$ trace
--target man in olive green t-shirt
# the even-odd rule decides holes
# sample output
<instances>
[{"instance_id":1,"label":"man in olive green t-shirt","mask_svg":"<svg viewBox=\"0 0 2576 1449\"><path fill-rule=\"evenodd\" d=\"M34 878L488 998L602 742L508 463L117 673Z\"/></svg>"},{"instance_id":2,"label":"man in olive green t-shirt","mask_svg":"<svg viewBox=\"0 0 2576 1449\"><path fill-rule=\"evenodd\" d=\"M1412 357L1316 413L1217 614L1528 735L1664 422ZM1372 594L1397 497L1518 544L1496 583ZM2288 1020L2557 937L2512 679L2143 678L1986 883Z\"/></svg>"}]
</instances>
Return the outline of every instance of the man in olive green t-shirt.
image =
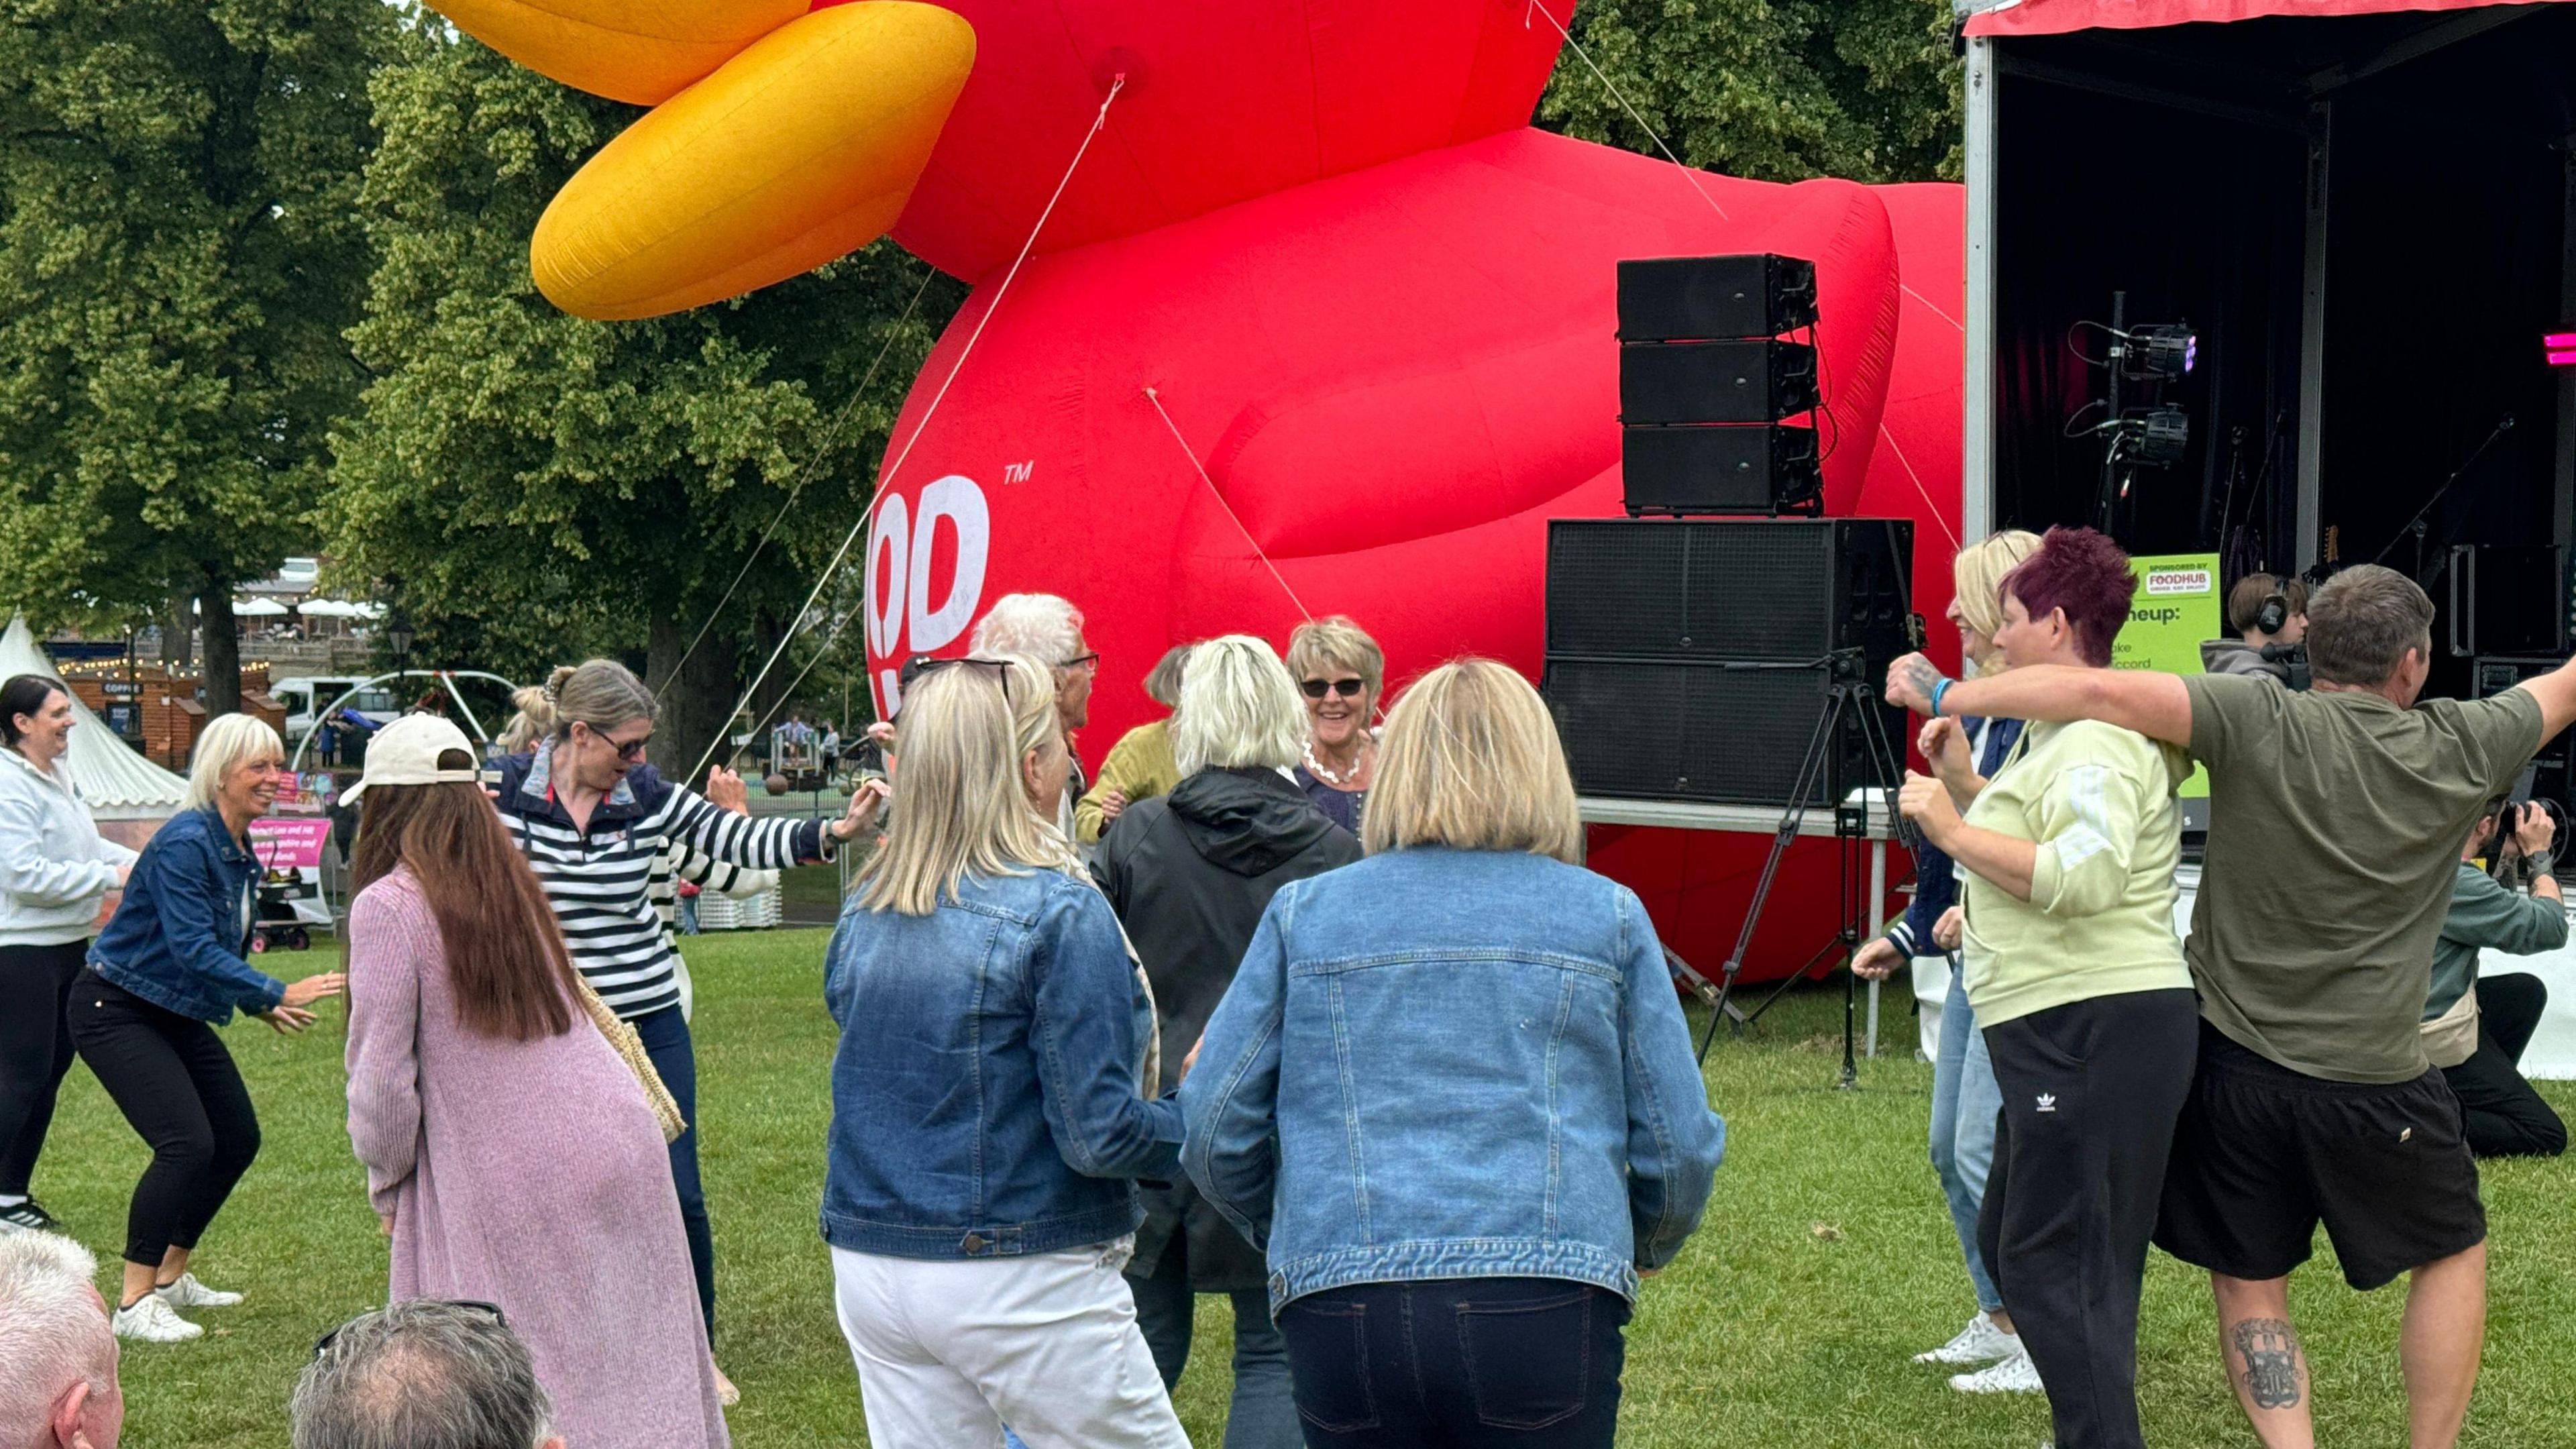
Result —
<instances>
[{"instance_id":1,"label":"man in olive green t-shirt","mask_svg":"<svg viewBox=\"0 0 2576 1449\"><path fill-rule=\"evenodd\" d=\"M2324 1222L2349 1281L2365 1290L2412 1273L2401 1352L2410 1395L2412 1449L2446 1449L2455 1442L2475 1378L2484 1320L2485 1223L2456 1100L2424 1055L2418 1025L2461 837L2541 745L2576 720L2576 665L2539 677L2489 701L2417 700L2428 671L2432 603L2409 578L2364 565L2334 575L2311 599L2307 643L2316 686L2304 694L2258 679L2040 667L1952 683L1919 654L1890 666L1888 698L1927 712L2037 720L2098 719L2190 750L2211 773L2211 828L2187 954L2204 1015L2199 1072L2175 1142L2156 1238L2171 1254L2211 1270L2230 1382L2268 1449L2303 1449L2312 1443L2306 1363L2288 1314L2287 1278Z\"/></svg>"}]
</instances>

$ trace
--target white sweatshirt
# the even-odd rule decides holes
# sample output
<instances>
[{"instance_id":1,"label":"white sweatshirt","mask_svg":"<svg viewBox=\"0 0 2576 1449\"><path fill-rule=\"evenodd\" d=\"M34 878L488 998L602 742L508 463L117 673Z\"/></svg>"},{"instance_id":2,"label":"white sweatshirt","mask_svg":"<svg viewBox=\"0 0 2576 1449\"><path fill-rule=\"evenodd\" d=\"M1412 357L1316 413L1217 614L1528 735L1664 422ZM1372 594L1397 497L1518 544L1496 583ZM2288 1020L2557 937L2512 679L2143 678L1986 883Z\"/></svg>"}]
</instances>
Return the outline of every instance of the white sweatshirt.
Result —
<instances>
[{"instance_id":1,"label":"white sweatshirt","mask_svg":"<svg viewBox=\"0 0 2576 1449\"><path fill-rule=\"evenodd\" d=\"M116 885L117 869L135 862L138 853L102 837L59 758L51 774L39 770L15 749L0 747L0 947L67 944L90 938L103 896Z\"/></svg>"}]
</instances>

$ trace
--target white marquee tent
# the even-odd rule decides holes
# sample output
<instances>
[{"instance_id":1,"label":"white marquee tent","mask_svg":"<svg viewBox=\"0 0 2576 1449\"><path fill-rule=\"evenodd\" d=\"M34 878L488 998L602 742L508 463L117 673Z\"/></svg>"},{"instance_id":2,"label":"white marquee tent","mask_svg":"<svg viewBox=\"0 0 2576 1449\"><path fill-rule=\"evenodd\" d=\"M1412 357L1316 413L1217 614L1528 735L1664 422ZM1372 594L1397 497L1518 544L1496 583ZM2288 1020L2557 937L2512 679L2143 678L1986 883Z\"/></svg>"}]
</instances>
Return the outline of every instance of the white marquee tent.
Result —
<instances>
[{"instance_id":1,"label":"white marquee tent","mask_svg":"<svg viewBox=\"0 0 2576 1449\"><path fill-rule=\"evenodd\" d=\"M77 721L68 739L65 758L80 793L100 822L159 822L179 812L187 786L184 778L155 764L125 744L75 697L71 702ZM57 671L22 616L16 616L0 639L0 679L25 673L54 675ZM126 832L109 831L121 839Z\"/></svg>"}]
</instances>

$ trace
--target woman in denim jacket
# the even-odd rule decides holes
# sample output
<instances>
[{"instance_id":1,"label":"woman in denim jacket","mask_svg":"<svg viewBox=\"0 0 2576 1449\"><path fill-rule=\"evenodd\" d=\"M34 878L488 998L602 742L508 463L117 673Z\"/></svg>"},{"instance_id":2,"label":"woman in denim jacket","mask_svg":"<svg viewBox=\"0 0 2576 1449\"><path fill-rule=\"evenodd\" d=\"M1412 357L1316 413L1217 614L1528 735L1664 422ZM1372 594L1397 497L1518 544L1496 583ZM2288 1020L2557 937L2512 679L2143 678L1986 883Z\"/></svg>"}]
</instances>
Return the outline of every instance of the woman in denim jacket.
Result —
<instances>
[{"instance_id":1,"label":"woman in denim jacket","mask_svg":"<svg viewBox=\"0 0 2576 1449\"><path fill-rule=\"evenodd\" d=\"M1175 1104L1151 1100L1153 1011L1114 915L1062 836L1028 801L1060 797L1069 765L1047 670L1032 660L959 661L925 671L904 694L893 751L902 761L886 840L861 870L828 952L825 999L842 1032L832 1068L834 1111L821 1223L835 1269L837 1307L861 1377L870 1442L886 1449L999 1443L1005 1419L1032 1449L1187 1445L1140 1330L1122 1270L1142 1212L1133 1178L1176 1176L1182 1124Z\"/></svg>"},{"instance_id":2,"label":"woman in denim jacket","mask_svg":"<svg viewBox=\"0 0 2576 1449\"><path fill-rule=\"evenodd\" d=\"M1437 668L1405 694L1388 721L1363 836L1368 860L1283 888L1274 898L1180 1090L1188 1128L1184 1164L1201 1193L1267 1254L1270 1302L1287 1342L1295 1395L1309 1446L1410 1446L1439 1442L1606 1447L1615 1429L1625 1326L1639 1278L1667 1264L1699 1222L1723 1146L1654 930L1633 893L1577 866L1582 834L1561 746L1538 694L1507 666L1474 658Z\"/></svg>"},{"instance_id":3,"label":"woman in denim jacket","mask_svg":"<svg viewBox=\"0 0 2576 1449\"><path fill-rule=\"evenodd\" d=\"M161 1343L194 1338L204 1331L172 1310L235 1305L241 1295L205 1288L189 1269L191 1251L257 1153L261 1138L256 1117L236 1066L215 1030L239 1010L261 1017L281 1032L300 1032L314 1020L310 1004L341 989L342 975L323 972L288 986L243 959L253 923L259 866L246 839L250 821L268 812L285 775L282 745L275 732L252 716L233 714L213 721L197 741L185 809L155 832L132 869L119 908L94 943L72 993L68 1025L79 1054L154 1154L130 1202L121 1299L112 1320L117 1335Z\"/></svg>"}]
</instances>

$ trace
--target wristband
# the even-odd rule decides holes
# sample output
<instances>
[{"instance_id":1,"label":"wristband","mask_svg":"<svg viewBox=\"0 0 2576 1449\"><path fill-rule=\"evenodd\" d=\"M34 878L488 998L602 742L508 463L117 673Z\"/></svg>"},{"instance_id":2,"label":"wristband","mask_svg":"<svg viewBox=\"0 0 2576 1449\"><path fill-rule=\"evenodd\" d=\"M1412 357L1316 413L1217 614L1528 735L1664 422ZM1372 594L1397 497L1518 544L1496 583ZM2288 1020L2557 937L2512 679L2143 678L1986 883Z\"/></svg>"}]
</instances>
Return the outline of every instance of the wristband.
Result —
<instances>
[{"instance_id":1,"label":"wristband","mask_svg":"<svg viewBox=\"0 0 2576 1449\"><path fill-rule=\"evenodd\" d=\"M1942 676L1934 682L1929 694L1930 715L1935 719L1942 716L1942 701L1947 689L1958 681L1946 676Z\"/></svg>"}]
</instances>

